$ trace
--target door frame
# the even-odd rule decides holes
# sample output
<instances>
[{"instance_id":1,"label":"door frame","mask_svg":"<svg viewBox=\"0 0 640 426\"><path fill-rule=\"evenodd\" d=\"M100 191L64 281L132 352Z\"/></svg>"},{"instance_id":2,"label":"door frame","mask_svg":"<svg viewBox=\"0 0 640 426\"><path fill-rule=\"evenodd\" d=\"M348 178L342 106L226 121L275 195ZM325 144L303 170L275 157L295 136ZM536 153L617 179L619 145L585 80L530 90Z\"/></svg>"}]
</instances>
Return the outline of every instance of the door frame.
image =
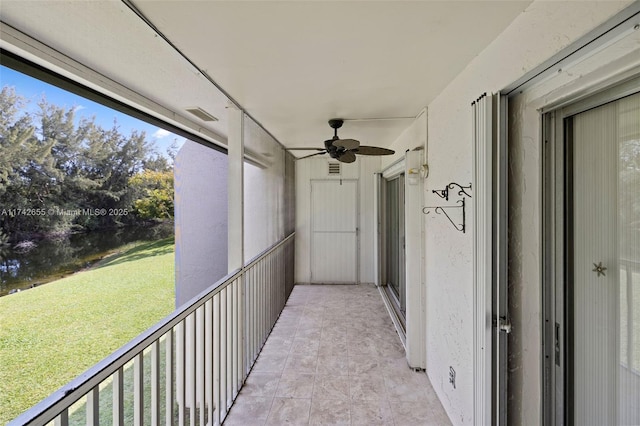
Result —
<instances>
[{"instance_id":1,"label":"door frame","mask_svg":"<svg viewBox=\"0 0 640 426\"><path fill-rule=\"evenodd\" d=\"M590 95L564 102L558 106L542 110L542 255L542 394L543 423L551 425L572 425L574 407L573 370L565 367L572 364L574 350L569 336L573 335L573 306L570 302L573 298L572 287L565 284L572 282L572 268L567 266L573 263L573 246L572 175L572 146L567 141L572 139L569 126L574 115L640 92L640 74L620 81Z\"/></svg>"},{"instance_id":2,"label":"door frame","mask_svg":"<svg viewBox=\"0 0 640 426\"><path fill-rule=\"evenodd\" d=\"M377 223L376 254L377 270L376 281L384 302L404 347L407 362L412 369L426 369L426 291L423 273L424 265L424 251L425 231L422 210L424 203L424 180L417 172L425 162L423 150L418 149L405 152L404 156L384 169L381 173L376 173L375 198L376 219ZM382 279L385 275L386 262L384 256L387 235L384 231L386 198L383 189L383 182L404 173L404 227L405 243L404 258L406 306L404 327L400 322L387 293L382 287Z\"/></svg>"},{"instance_id":3,"label":"door frame","mask_svg":"<svg viewBox=\"0 0 640 426\"><path fill-rule=\"evenodd\" d=\"M401 279L398 283L398 295L396 295L394 290L390 286L388 262L390 260L388 243L384 245L381 252L385 263L384 268L381 285L387 292L400 321L406 332L406 274L405 213L405 176L403 172L390 178L383 178L383 186L382 191L385 202L383 205L385 206L384 216L385 220L382 225L385 235L385 242L389 243L389 236L388 217L386 208L391 202L387 188L386 183L394 181L398 182L397 186L399 191L398 196L398 236L399 252L397 268ZM403 304L405 305L403 310Z\"/></svg>"},{"instance_id":4,"label":"door frame","mask_svg":"<svg viewBox=\"0 0 640 426\"><path fill-rule=\"evenodd\" d=\"M404 318L399 312L399 307L396 302L392 300L395 296L388 287L387 278L388 274L387 267L388 246L387 235L387 212L386 205L389 203L386 188L386 182L400 177L405 171L405 167L406 160L404 156L376 174L375 195L375 207L377 214L377 225L376 230L377 234L376 243L377 248L376 261L378 266L377 271L376 284L381 291L385 304L403 345L406 349L406 328L407 324L406 311ZM406 263L406 253L405 251L404 263L401 267L405 269ZM405 273L405 295L406 293L406 271Z\"/></svg>"},{"instance_id":5,"label":"door frame","mask_svg":"<svg viewBox=\"0 0 640 426\"><path fill-rule=\"evenodd\" d=\"M507 425L508 381L508 336L511 332L508 298L508 228L509 218L508 145L508 97L499 92L494 94L484 94L472 103L474 156L473 161L473 221L474 333L474 414L476 424Z\"/></svg>"}]
</instances>

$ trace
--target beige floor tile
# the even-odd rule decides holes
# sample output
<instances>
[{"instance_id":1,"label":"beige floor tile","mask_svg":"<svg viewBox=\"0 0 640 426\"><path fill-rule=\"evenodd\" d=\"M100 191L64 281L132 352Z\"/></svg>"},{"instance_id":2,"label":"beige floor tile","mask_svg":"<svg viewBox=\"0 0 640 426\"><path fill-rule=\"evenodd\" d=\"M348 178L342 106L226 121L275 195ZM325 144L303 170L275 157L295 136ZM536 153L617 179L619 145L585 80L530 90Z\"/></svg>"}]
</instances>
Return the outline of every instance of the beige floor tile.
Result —
<instances>
[{"instance_id":1,"label":"beige floor tile","mask_svg":"<svg viewBox=\"0 0 640 426\"><path fill-rule=\"evenodd\" d=\"M290 352L291 346L293 342L293 338L274 337L273 339L269 338L263 347L260 355L267 355L271 356L286 355Z\"/></svg>"},{"instance_id":2,"label":"beige floor tile","mask_svg":"<svg viewBox=\"0 0 640 426\"><path fill-rule=\"evenodd\" d=\"M381 358L384 370L384 374L390 376L406 375L415 373L410 369L407 360L404 354L399 355L401 356L391 357L387 357Z\"/></svg>"},{"instance_id":3,"label":"beige floor tile","mask_svg":"<svg viewBox=\"0 0 640 426\"><path fill-rule=\"evenodd\" d=\"M317 296L309 299L306 305L305 304L305 309L302 315L302 318L307 319L311 319L318 320L321 322L324 317L324 312L325 314L326 307L319 303L316 302L321 298L321 296Z\"/></svg>"},{"instance_id":4,"label":"beige floor tile","mask_svg":"<svg viewBox=\"0 0 640 426\"><path fill-rule=\"evenodd\" d=\"M386 389L383 376L361 375L349 375L350 383L350 398L353 400L381 400L387 397Z\"/></svg>"},{"instance_id":5,"label":"beige floor tile","mask_svg":"<svg viewBox=\"0 0 640 426\"><path fill-rule=\"evenodd\" d=\"M350 322L351 318L349 314L347 308L342 308L338 311L334 311L327 309L324 314L323 321L323 327L328 328L341 330L346 332L346 325Z\"/></svg>"},{"instance_id":6,"label":"beige floor tile","mask_svg":"<svg viewBox=\"0 0 640 426\"><path fill-rule=\"evenodd\" d=\"M322 328L321 325L304 325L301 323L296 331L295 338L304 338L318 340L321 338L321 332Z\"/></svg>"},{"instance_id":7,"label":"beige floor tile","mask_svg":"<svg viewBox=\"0 0 640 426\"><path fill-rule=\"evenodd\" d=\"M432 399L429 392L424 384L424 381L428 381L425 374L420 372L414 373L418 376L422 375L422 377L400 375L392 376L384 376L385 386L387 394L393 406L393 402L408 402L424 404L428 404Z\"/></svg>"},{"instance_id":8,"label":"beige floor tile","mask_svg":"<svg viewBox=\"0 0 640 426\"><path fill-rule=\"evenodd\" d=\"M349 357L380 357L381 355L375 343L368 339L350 339L347 346Z\"/></svg>"},{"instance_id":9,"label":"beige floor tile","mask_svg":"<svg viewBox=\"0 0 640 426\"><path fill-rule=\"evenodd\" d=\"M284 314L279 317L275 325L277 327L297 327L300 320L302 316L302 313L292 313L290 314Z\"/></svg>"},{"instance_id":10,"label":"beige floor tile","mask_svg":"<svg viewBox=\"0 0 640 426\"><path fill-rule=\"evenodd\" d=\"M273 398L245 396L239 396L236 400L224 422L224 426L233 425L243 426L256 425L263 425L266 421L272 405Z\"/></svg>"},{"instance_id":11,"label":"beige floor tile","mask_svg":"<svg viewBox=\"0 0 640 426\"><path fill-rule=\"evenodd\" d=\"M393 425L393 416L388 401L384 399L379 400L351 400L351 424L355 426L386 426Z\"/></svg>"},{"instance_id":12,"label":"beige floor tile","mask_svg":"<svg viewBox=\"0 0 640 426\"><path fill-rule=\"evenodd\" d=\"M313 394L313 399L334 399L349 400L349 376L327 375L317 375L315 380Z\"/></svg>"},{"instance_id":13,"label":"beige floor tile","mask_svg":"<svg viewBox=\"0 0 640 426\"><path fill-rule=\"evenodd\" d=\"M404 349L401 343L387 340L380 339L376 347L376 353L383 357L388 358L393 358L405 355Z\"/></svg>"},{"instance_id":14,"label":"beige floor tile","mask_svg":"<svg viewBox=\"0 0 640 426\"><path fill-rule=\"evenodd\" d=\"M272 372L281 373L283 370L288 357L288 355L284 353L277 354L270 354L260 355L256 361L253 367L252 372Z\"/></svg>"},{"instance_id":15,"label":"beige floor tile","mask_svg":"<svg viewBox=\"0 0 640 426\"><path fill-rule=\"evenodd\" d=\"M265 424L268 425L278 426L287 425L308 425L309 422L311 399L281 398L274 398L273 403Z\"/></svg>"},{"instance_id":16,"label":"beige floor tile","mask_svg":"<svg viewBox=\"0 0 640 426\"><path fill-rule=\"evenodd\" d=\"M276 324L269 335L275 337L280 337L285 338L294 336L298 328L298 325L285 325L279 326L281 325Z\"/></svg>"},{"instance_id":17,"label":"beige floor tile","mask_svg":"<svg viewBox=\"0 0 640 426\"><path fill-rule=\"evenodd\" d=\"M430 404L416 404L412 402L390 402L390 405L394 422L396 426L414 426L418 425L431 426L447 426L450 422L443 424L442 421L448 421L448 419L444 420L433 411Z\"/></svg>"},{"instance_id":18,"label":"beige floor tile","mask_svg":"<svg viewBox=\"0 0 640 426\"><path fill-rule=\"evenodd\" d=\"M346 342L347 338L347 332L345 327L324 324L321 330L321 341L338 342Z\"/></svg>"},{"instance_id":19,"label":"beige floor tile","mask_svg":"<svg viewBox=\"0 0 640 426\"><path fill-rule=\"evenodd\" d=\"M350 356L348 359L348 370L350 375L368 374L373 375L378 375L382 376L386 362L386 360L377 356Z\"/></svg>"},{"instance_id":20,"label":"beige floor tile","mask_svg":"<svg viewBox=\"0 0 640 426\"><path fill-rule=\"evenodd\" d=\"M336 355L331 355L319 354L317 361L317 374L320 375L339 375L344 376L348 375L348 358L344 356Z\"/></svg>"},{"instance_id":21,"label":"beige floor tile","mask_svg":"<svg viewBox=\"0 0 640 426\"><path fill-rule=\"evenodd\" d=\"M317 365L317 355L309 355L303 354L301 355L292 353L288 358L284 367L287 371L300 373L315 374Z\"/></svg>"},{"instance_id":22,"label":"beige floor tile","mask_svg":"<svg viewBox=\"0 0 640 426\"><path fill-rule=\"evenodd\" d=\"M315 379L315 375L311 374L304 374L285 372L281 377L275 395L276 397L297 398L311 398L312 396Z\"/></svg>"},{"instance_id":23,"label":"beige floor tile","mask_svg":"<svg viewBox=\"0 0 640 426\"><path fill-rule=\"evenodd\" d=\"M252 372L247 379L241 390L240 394L244 396L261 397L274 397L281 375L280 373L258 372Z\"/></svg>"},{"instance_id":24,"label":"beige floor tile","mask_svg":"<svg viewBox=\"0 0 640 426\"><path fill-rule=\"evenodd\" d=\"M348 357L348 345L346 339L333 341L325 340L321 339L319 343L318 351L318 355L329 356L340 356L346 358Z\"/></svg>"},{"instance_id":25,"label":"beige floor tile","mask_svg":"<svg viewBox=\"0 0 640 426\"><path fill-rule=\"evenodd\" d=\"M449 420L426 374L409 369L402 345L376 288L369 285L297 285L231 411L225 425L239 425L336 424L402 426L429 425L450 425Z\"/></svg>"},{"instance_id":26,"label":"beige floor tile","mask_svg":"<svg viewBox=\"0 0 640 426\"><path fill-rule=\"evenodd\" d=\"M313 356L317 356L320 340L308 337L294 337L291 347L291 354L293 354L301 356L306 355Z\"/></svg>"},{"instance_id":27,"label":"beige floor tile","mask_svg":"<svg viewBox=\"0 0 640 426\"><path fill-rule=\"evenodd\" d=\"M344 400L324 399L319 399L313 398L311 404L310 418L309 425L350 425L350 406L349 402Z\"/></svg>"}]
</instances>

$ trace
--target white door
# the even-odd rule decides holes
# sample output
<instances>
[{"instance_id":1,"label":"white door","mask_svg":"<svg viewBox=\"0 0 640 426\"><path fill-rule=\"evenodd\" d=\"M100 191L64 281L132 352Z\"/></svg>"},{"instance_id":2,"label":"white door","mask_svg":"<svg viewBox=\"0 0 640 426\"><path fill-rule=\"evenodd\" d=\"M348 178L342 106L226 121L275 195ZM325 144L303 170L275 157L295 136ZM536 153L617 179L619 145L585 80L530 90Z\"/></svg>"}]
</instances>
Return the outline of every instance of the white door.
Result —
<instances>
[{"instance_id":1,"label":"white door","mask_svg":"<svg viewBox=\"0 0 640 426\"><path fill-rule=\"evenodd\" d=\"M358 279L358 184L357 180L311 180L311 282L318 283L356 283Z\"/></svg>"},{"instance_id":2,"label":"white door","mask_svg":"<svg viewBox=\"0 0 640 426\"><path fill-rule=\"evenodd\" d=\"M569 325L569 364L567 409L571 411L568 423L576 425L640 425L640 93L574 115L566 123L570 162L569 170L573 169L572 189L568 187L569 227L567 258L570 264L567 278Z\"/></svg>"}]
</instances>

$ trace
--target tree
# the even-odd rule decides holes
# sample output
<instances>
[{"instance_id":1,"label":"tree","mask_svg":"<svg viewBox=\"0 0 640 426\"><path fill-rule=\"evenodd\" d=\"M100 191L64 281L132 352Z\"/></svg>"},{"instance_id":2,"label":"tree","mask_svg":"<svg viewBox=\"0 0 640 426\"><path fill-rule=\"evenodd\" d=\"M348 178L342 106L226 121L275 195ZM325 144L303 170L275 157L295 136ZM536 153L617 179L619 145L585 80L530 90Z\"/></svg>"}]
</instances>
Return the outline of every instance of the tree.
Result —
<instances>
[{"instance_id":1,"label":"tree","mask_svg":"<svg viewBox=\"0 0 640 426\"><path fill-rule=\"evenodd\" d=\"M38 233L67 232L74 228L89 230L134 223L136 219L173 218L173 182L172 167L167 159L153 152L144 132L133 132L127 136L122 134L115 121L111 128L105 129L96 124L95 117L77 119L74 108L64 108L50 104L43 98L39 103L39 112L33 115L22 113L27 103L13 88L4 87L0 93L0 214L3 210L28 209L48 214L13 214L0 216L0 229L13 240ZM94 215L83 213L97 210L110 211L132 210L140 215ZM71 214L60 214L56 212L76 212Z\"/></svg>"},{"instance_id":2,"label":"tree","mask_svg":"<svg viewBox=\"0 0 640 426\"><path fill-rule=\"evenodd\" d=\"M166 157L155 153L149 159L145 161L143 166L144 170L161 172L170 171L172 167Z\"/></svg>"},{"instance_id":3,"label":"tree","mask_svg":"<svg viewBox=\"0 0 640 426\"><path fill-rule=\"evenodd\" d=\"M128 137L121 134L115 122L113 127L107 131L102 130L98 136L88 139L84 156L89 177L97 184L95 188L87 194L85 208L113 210L130 208L135 200L129 186L129 179L142 170L151 152L150 145L144 132L134 132ZM119 224L124 220L130 221L130 217L107 215L98 217L91 217L84 225L91 228L107 227Z\"/></svg>"},{"instance_id":4,"label":"tree","mask_svg":"<svg viewBox=\"0 0 640 426\"><path fill-rule=\"evenodd\" d=\"M0 93L0 165L0 206L2 215L0 219L0 226L7 235L12 236L28 229L32 232L38 232L42 231L41 220L29 215L22 214L17 211L39 208L43 201L42 193L47 191L47 182L38 181L39 176L50 171L50 163L51 151L53 143L35 137L36 128L33 124L33 117L25 113L18 115L26 104L25 100L16 94L14 88L4 87Z\"/></svg>"},{"instance_id":5,"label":"tree","mask_svg":"<svg viewBox=\"0 0 640 426\"><path fill-rule=\"evenodd\" d=\"M30 148L30 141L35 129L31 122L31 117L27 114L18 117L18 112L23 109L25 103L24 99L16 94L14 89L10 87L4 87L0 93L0 151L3 155L0 155L0 196L5 193L9 184L9 180L18 175L20 170L25 167L29 160L28 155Z\"/></svg>"},{"instance_id":6,"label":"tree","mask_svg":"<svg viewBox=\"0 0 640 426\"><path fill-rule=\"evenodd\" d=\"M137 198L134 204L134 211L141 219L170 219L174 217L174 178L172 170L160 171L145 170L131 178L129 183Z\"/></svg>"}]
</instances>

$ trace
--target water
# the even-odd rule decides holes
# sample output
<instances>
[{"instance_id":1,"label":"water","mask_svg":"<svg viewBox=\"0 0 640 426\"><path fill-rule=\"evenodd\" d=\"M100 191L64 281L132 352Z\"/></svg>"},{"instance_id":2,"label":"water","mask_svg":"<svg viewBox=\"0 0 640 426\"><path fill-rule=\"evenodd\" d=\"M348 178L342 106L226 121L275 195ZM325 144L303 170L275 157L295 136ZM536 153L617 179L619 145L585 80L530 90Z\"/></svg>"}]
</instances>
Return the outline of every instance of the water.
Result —
<instances>
[{"instance_id":1,"label":"water","mask_svg":"<svg viewBox=\"0 0 640 426\"><path fill-rule=\"evenodd\" d=\"M25 290L63 277L90 266L108 254L127 244L137 241L152 241L173 236L173 224L164 224L151 227L139 227L70 235L66 238L54 241L43 241L37 242L37 247L25 253L11 248L0 247L0 296L8 295L11 290Z\"/></svg>"}]
</instances>

